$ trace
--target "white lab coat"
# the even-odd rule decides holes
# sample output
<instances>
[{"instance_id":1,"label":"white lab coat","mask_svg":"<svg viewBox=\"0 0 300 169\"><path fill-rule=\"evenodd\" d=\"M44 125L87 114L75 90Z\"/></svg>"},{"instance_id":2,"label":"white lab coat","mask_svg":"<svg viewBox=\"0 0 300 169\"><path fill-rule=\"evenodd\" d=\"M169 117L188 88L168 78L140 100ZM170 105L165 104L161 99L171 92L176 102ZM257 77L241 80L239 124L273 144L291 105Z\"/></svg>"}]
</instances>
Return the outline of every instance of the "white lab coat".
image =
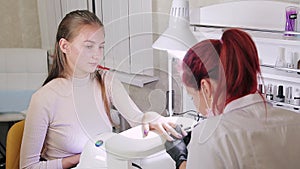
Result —
<instances>
[{"instance_id":1,"label":"white lab coat","mask_svg":"<svg viewBox=\"0 0 300 169\"><path fill-rule=\"evenodd\" d=\"M191 141L188 147L189 154L188 156L187 169L217 169L221 168L232 169L283 169L300 168L300 114L291 111L275 108L268 104L265 104L259 94L251 94L230 102L226 107L222 115L210 118L200 123L193 131Z\"/></svg>"}]
</instances>

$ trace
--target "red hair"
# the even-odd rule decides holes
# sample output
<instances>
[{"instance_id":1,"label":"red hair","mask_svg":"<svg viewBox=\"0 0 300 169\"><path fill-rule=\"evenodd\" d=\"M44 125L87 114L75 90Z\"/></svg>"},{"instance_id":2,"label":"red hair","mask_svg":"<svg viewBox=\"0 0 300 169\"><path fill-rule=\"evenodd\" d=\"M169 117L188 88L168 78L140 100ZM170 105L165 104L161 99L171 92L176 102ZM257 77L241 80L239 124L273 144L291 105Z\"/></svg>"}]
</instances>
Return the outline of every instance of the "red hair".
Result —
<instances>
[{"instance_id":1,"label":"red hair","mask_svg":"<svg viewBox=\"0 0 300 169\"><path fill-rule=\"evenodd\" d=\"M217 87L213 98L213 110L217 109L218 113L222 113L225 106L227 104L231 101L257 91L257 79L260 74L260 69L257 49L250 35L243 31L238 29L227 29L223 34L221 40L216 40L210 39L199 42L188 51L183 60L183 70L182 79L184 84L197 90L201 89L200 81L207 78L214 79L217 83Z\"/></svg>"}]
</instances>

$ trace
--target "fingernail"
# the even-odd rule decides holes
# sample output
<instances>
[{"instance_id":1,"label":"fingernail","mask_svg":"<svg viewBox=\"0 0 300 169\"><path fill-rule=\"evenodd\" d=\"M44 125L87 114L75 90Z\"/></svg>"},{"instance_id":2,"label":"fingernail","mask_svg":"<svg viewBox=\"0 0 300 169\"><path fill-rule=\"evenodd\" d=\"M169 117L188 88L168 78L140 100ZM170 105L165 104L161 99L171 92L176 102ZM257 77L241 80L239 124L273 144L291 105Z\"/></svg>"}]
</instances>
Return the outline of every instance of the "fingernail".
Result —
<instances>
[{"instance_id":1,"label":"fingernail","mask_svg":"<svg viewBox=\"0 0 300 169\"><path fill-rule=\"evenodd\" d=\"M148 130L144 130L144 136L147 136L148 134Z\"/></svg>"},{"instance_id":2,"label":"fingernail","mask_svg":"<svg viewBox=\"0 0 300 169\"><path fill-rule=\"evenodd\" d=\"M181 134L177 134L178 138L182 138L182 135Z\"/></svg>"},{"instance_id":3,"label":"fingernail","mask_svg":"<svg viewBox=\"0 0 300 169\"><path fill-rule=\"evenodd\" d=\"M185 136L189 135L185 132L182 134Z\"/></svg>"},{"instance_id":4,"label":"fingernail","mask_svg":"<svg viewBox=\"0 0 300 169\"><path fill-rule=\"evenodd\" d=\"M175 139L171 137L167 140L170 141L175 141Z\"/></svg>"}]
</instances>

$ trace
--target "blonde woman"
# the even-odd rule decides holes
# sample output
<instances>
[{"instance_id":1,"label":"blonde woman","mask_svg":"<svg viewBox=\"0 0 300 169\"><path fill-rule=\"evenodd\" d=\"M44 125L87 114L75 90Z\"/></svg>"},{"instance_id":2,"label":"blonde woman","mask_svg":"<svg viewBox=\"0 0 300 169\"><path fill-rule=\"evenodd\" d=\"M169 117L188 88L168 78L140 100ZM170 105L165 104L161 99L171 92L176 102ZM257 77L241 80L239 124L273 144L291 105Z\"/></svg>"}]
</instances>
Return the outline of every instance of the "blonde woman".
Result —
<instances>
[{"instance_id":1,"label":"blonde woman","mask_svg":"<svg viewBox=\"0 0 300 169\"><path fill-rule=\"evenodd\" d=\"M64 17L59 26L57 31L53 65L49 75L42 86L32 97L26 118L24 132L21 149L20 168L24 169L37 168L41 168L62 169L74 167L79 163L80 155L86 142L91 138L98 134L106 132L112 132L113 122L110 113L110 108L113 104L118 110L127 120L131 126L140 125L143 121L146 136L149 129L156 129L170 139L168 132L179 135L165 119L156 113L150 113L145 116L133 102L128 95L120 82L116 79L106 70L102 69L98 70L97 67L103 57L103 49L105 44L104 31L104 26L94 13L84 10L77 10L69 13Z\"/></svg>"}]
</instances>

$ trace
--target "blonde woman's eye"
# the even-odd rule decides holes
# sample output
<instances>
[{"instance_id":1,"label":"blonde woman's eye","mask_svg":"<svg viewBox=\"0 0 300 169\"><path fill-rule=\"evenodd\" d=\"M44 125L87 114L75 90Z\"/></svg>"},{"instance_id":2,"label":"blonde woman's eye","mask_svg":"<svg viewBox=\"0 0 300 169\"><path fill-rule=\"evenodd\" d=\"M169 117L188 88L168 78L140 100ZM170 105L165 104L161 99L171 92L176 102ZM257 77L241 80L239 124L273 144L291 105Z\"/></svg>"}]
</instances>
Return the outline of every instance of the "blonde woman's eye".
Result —
<instances>
[{"instance_id":1,"label":"blonde woman's eye","mask_svg":"<svg viewBox=\"0 0 300 169\"><path fill-rule=\"evenodd\" d=\"M92 47L94 46L90 45L85 46L89 49L94 48Z\"/></svg>"}]
</instances>

